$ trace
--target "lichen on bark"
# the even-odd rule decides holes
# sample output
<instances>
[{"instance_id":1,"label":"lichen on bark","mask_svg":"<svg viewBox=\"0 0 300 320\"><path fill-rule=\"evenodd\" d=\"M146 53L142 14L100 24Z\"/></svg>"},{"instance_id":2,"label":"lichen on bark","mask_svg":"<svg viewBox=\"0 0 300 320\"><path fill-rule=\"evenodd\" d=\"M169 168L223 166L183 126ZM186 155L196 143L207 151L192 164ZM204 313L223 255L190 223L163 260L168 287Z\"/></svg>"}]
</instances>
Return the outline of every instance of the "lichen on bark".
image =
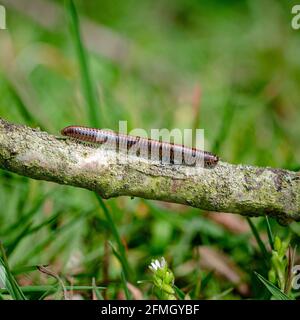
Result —
<instances>
[{"instance_id":1,"label":"lichen on bark","mask_svg":"<svg viewBox=\"0 0 300 320\"><path fill-rule=\"evenodd\" d=\"M45 180L88 189L98 192L102 197L107 198L121 196L140 197L179 203L207 210L223 212L230 212L250 216L268 215L275 218L281 223L285 224L294 220L300 220L300 177L299 173L282 169L264 168L246 165L233 165L220 161L216 167L209 169L204 168L173 165L164 165L157 162L115 152L101 147L88 145L69 139L63 139L39 130L20 125L15 125L0 118L0 168L35 179Z\"/></svg>"}]
</instances>

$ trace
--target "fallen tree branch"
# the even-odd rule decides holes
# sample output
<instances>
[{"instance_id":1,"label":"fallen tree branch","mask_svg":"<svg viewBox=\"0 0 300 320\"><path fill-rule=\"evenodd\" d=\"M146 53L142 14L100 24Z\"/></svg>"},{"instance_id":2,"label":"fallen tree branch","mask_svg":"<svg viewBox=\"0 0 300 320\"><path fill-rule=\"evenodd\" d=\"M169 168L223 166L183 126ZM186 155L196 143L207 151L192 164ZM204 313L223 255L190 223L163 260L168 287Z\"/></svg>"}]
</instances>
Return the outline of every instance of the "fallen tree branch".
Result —
<instances>
[{"instance_id":1,"label":"fallen tree branch","mask_svg":"<svg viewBox=\"0 0 300 320\"><path fill-rule=\"evenodd\" d=\"M99 147L86 145L69 139L64 140L44 132L21 125L16 125L0 119L0 168L14 172L35 179L51 181L63 184L84 188L98 192L104 198L123 196L140 197L184 204L203 209L213 211L237 213L248 216L268 215L285 224L295 220L300 221L300 174L282 169L264 168L240 165L232 165L221 161L214 169L205 169L196 167L165 165L148 160L119 153Z\"/></svg>"}]
</instances>

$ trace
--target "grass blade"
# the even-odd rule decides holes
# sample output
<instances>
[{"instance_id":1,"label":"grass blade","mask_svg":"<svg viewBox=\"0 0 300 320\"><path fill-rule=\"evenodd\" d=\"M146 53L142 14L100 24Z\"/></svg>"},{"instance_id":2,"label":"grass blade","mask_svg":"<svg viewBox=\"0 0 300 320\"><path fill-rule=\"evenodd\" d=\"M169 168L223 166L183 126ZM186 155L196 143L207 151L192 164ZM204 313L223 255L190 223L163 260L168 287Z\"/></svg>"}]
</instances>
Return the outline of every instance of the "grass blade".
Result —
<instances>
[{"instance_id":1,"label":"grass blade","mask_svg":"<svg viewBox=\"0 0 300 320\"><path fill-rule=\"evenodd\" d=\"M97 194L96 195L96 196L101 207L108 222L108 225L117 244L118 248L118 257L122 265L125 276L128 278L131 274L129 265L127 260L124 246L122 242L116 226L110 213L102 198Z\"/></svg>"},{"instance_id":2,"label":"grass blade","mask_svg":"<svg viewBox=\"0 0 300 320\"><path fill-rule=\"evenodd\" d=\"M220 150L223 143L225 142L230 130L231 126L232 126L232 122L235 111L235 109L230 102L231 101L227 101L224 108L224 112L222 118L222 124L214 143L212 150L217 154L218 154Z\"/></svg>"},{"instance_id":3,"label":"grass blade","mask_svg":"<svg viewBox=\"0 0 300 320\"><path fill-rule=\"evenodd\" d=\"M265 218L267 226L267 232L270 246L273 251L274 249L274 238L271 228L269 221L269 220L268 216L265 216Z\"/></svg>"},{"instance_id":4,"label":"grass blade","mask_svg":"<svg viewBox=\"0 0 300 320\"><path fill-rule=\"evenodd\" d=\"M57 212L59 213L54 214L46 220L38 225L32 227L32 223L31 223L27 226L25 226L23 230L14 238L12 242L9 242L6 246L7 250L6 248L7 255L10 255L19 243L20 241L36 232L37 232L44 227L50 226L57 220L61 213L62 212Z\"/></svg>"},{"instance_id":5,"label":"grass blade","mask_svg":"<svg viewBox=\"0 0 300 320\"><path fill-rule=\"evenodd\" d=\"M99 289L101 287L97 287L96 284L95 278L93 278L92 282L93 292L93 296L95 296L95 298L93 298L94 301L96 297L98 300L104 300L104 298L102 294Z\"/></svg>"},{"instance_id":6,"label":"grass blade","mask_svg":"<svg viewBox=\"0 0 300 320\"><path fill-rule=\"evenodd\" d=\"M49 233L49 235L44 239L40 242L36 244L33 248L24 254L21 261L19 261L16 267L19 268L23 265L27 263L28 260L30 260L30 257L34 256L40 252L48 245L52 242L56 240L63 231L70 229L74 224L79 223L80 220L87 216L90 212L91 211L86 211L81 214L81 216L76 217L65 224L56 229L56 233Z\"/></svg>"},{"instance_id":7,"label":"grass blade","mask_svg":"<svg viewBox=\"0 0 300 320\"><path fill-rule=\"evenodd\" d=\"M76 8L72 0L67 0L67 7L70 19L70 25L79 64L80 69L83 92L85 97L88 108L88 112L89 122L93 127L100 127L100 120L98 106L99 105L96 96L90 71L89 66L88 56L85 50L82 40L80 30L80 24L79 19Z\"/></svg>"},{"instance_id":8,"label":"grass blade","mask_svg":"<svg viewBox=\"0 0 300 320\"><path fill-rule=\"evenodd\" d=\"M184 300L185 296L185 293L180 289L178 287L174 285L173 287L177 296L179 299L180 300Z\"/></svg>"},{"instance_id":9,"label":"grass blade","mask_svg":"<svg viewBox=\"0 0 300 320\"><path fill-rule=\"evenodd\" d=\"M54 192L50 192L45 194L44 194L37 200L35 205L29 211L25 212L23 212L21 217L11 224L11 225L1 232L2 235L10 234L16 230L16 229L21 228L26 224L27 225L32 220L34 215L41 209L45 202Z\"/></svg>"},{"instance_id":10,"label":"grass blade","mask_svg":"<svg viewBox=\"0 0 300 320\"><path fill-rule=\"evenodd\" d=\"M210 300L220 300L227 295L233 291L233 290L232 286L231 288L229 288L222 292L210 298Z\"/></svg>"},{"instance_id":11,"label":"grass blade","mask_svg":"<svg viewBox=\"0 0 300 320\"><path fill-rule=\"evenodd\" d=\"M132 299L127 286L127 280L125 276L124 272L122 269L121 276L123 285L125 294L127 300L131 300Z\"/></svg>"},{"instance_id":12,"label":"grass blade","mask_svg":"<svg viewBox=\"0 0 300 320\"><path fill-rule=\"evenodd\" d=\"M17 283L10 270L9 267L6 256L5 251L1 242L0 243L0 249L3 259L0 256L0 279L1 283L5 286L7 290L13 299L18 300L27 300L21 289Z\"/></svg>"},{"instance_id":13,"label":"grass blade","mask_svg":"<svg viewBox=\"0 0 300 320\"><path fill-rule=\"evenodd\" d=\"M262 282L272 295L272 296L278 300L292 300L291 298L284 293L278 288L268 280L263 277L263 276L256 272L255 273L255 274L261 282Z\"/></svg>"},{"instance_id":14,"label":"grass blade","mask_svg":"<svg viewBox=\"0 0 300 320\"><path fill-rule=\"evenodd\" d=\"M247 217L247 220L254 236L263 255L265 259L263 260L267 263L265 264L269 264L269 259L270 255L267 250L264 243L263 242L256 227L249 217Z\"/></svg>"},{"instance_id":15,"label":"grass blade","mask_svg":"<svg viewBox=\"0 0 300 320\"><path fill-rule=\"evenodd\" d=\"M55 292L57 289L57 284L53 284L55 285L44 285L30 286L26 286L20 287L21 291L24 293L41 293L50 291L48 292L52 293ZM106 289L106 287L98 286L65 286L66 290L85 291L91 290L94 289L101 290ZM9 292L7 288L1 288L0 291L0 293L4 294Z\"/></svg>"}]
</instances>

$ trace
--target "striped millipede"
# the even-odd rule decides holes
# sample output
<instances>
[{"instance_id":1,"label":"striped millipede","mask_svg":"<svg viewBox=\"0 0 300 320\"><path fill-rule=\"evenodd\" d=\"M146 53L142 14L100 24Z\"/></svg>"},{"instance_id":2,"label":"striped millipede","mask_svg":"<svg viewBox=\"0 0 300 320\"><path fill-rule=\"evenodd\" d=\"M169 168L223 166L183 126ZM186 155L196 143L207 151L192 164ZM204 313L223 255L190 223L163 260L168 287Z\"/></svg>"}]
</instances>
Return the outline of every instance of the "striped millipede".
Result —
<instances>
[{"instance_id":1,"label":"striped millipede","mask_svg":"<svg viewBox=\"0 0 300 320\"><path fill-rule=\"evenodd\" d=\"M180 164L192 166L201 165L207 168L213 167L217 164L219 160L218 156L206 151L204 151L194 148L190 148L182 145L164 142L156 140L144 138L138 136L134 136L122 134L113 131L79 126L68 126L61 130L62 135L74 138L81 141L99 144L106 144L111 147L115 147L116 151L130 152L139 157L149 158L160 161L161 163Z\"/></svg>"}]
</instances>

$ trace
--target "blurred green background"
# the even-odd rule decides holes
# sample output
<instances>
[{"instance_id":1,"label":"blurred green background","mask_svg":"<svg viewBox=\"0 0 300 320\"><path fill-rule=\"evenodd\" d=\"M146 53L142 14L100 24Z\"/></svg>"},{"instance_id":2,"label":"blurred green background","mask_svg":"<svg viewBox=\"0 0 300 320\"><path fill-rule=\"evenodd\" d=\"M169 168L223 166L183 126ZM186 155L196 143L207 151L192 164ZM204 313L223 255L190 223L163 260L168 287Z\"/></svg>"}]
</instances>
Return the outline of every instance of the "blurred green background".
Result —
<instances>
[{"instance_id":1,"label":"blurred green background","mask_svg":"<svg viewBox=\"0 0 300 320\"><path fill-rule=\"evenodd\" d=\"M118 130L118 120L128 120L129 129L143 128L150 132L150 128L205 128L206 149L218 153L223 161L300 170L300 108L300 31L293 30L291 25L293 1L271 1L263 0L233 1L161 0L75 1L83 40L78 39L76 15L69 2L38 0L29 1L9 0L0 2L6 7L7 30L0 30L0 116L12 122L40 128L57 136L63 127L72 124L91 125ZM106 288L95 292L106 299L141 298L154 298L148 265L153 258L164 256L174 273L176 286L193 299L238 298L270 299L269 290L255 277L254 270L267 278L271 265L270 256L265 257L253 234L246 218L229 214L214 214L183 206L123 197L102 202L89 191L31 179L0 171L0 237L7 256L11 271L21 286L27 286L27 298L62 298L61 283L47 273L36 270L35 265L49 265L49 269L67 286L79 286L70 297L88 299L93 298L93 290L83 287L95 284ZM299 242L300 226L296 222L285 228L270 220L272 232L293 246ZM252 219L253 227L269 252L267 221L262 218ZM5 297L8 293L3 289L0 296ZM82 53L82 41L85 49Z\"/></svg>"}]
</instances>

